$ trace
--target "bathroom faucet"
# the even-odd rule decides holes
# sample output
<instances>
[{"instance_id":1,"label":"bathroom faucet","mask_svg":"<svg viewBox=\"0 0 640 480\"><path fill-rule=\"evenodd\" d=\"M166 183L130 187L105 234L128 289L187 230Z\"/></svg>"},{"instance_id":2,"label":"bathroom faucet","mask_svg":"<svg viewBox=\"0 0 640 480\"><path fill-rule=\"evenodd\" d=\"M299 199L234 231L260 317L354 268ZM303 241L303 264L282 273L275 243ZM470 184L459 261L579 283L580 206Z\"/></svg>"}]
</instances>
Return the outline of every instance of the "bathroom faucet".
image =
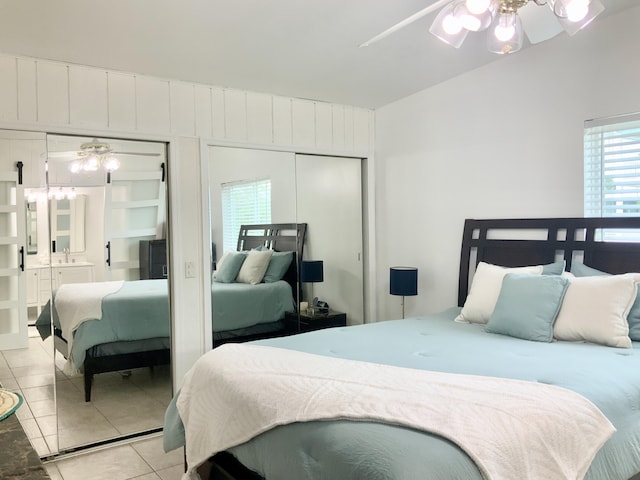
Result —
<instances>
[{"instance_id":1,"label":"bathroom faucet","mask_svg":"<svg viewBox=\"0 0 640 480\"><path fill-rule=\"evenodd\" d=\"M70 249L68 248L64 248L63 250L65 257L65 263L69 263L69 259Z\"/></svg>"}]
</instances>

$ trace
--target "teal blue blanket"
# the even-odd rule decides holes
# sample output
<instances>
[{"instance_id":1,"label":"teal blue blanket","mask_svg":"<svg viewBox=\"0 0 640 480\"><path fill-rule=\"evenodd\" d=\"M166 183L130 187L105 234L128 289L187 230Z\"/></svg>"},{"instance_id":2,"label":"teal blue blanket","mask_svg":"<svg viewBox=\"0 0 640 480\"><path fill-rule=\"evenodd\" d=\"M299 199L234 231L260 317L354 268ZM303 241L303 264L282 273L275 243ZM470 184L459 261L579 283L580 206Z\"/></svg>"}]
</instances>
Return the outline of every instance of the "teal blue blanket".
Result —
<instances>
[{"instance_id":1,"label":"teal blue blanket","mask_svg":"<svg viewBox=\"0 0 640 480\"><path fill-rule=\"evenodd\" d=\"M81 370L85 357L86 350L96 345L110 342L140 340L170 336L170 316L166 280L141 280L137 281L124 282L122 287L116 292L104 297L102 301L102 319L87 320L78 327L74 335L72 358L76 368ZM50 308L48 303L36 322L36 326L46 326L50 324ZM54 312L54 325L59 326Z\"/></svg>"},{"instance_id":2,"label":"teal blue blanket","mask_svg":"<svg viewBox=\"0 0 640 480\"><path fill-rule=\"evenodd\" d=\"M168 284L165 279L159 280L142 280L125 282L120 290L104 297L102 301L102 319L89 320L82 323L75 332L71 354L75 368L81 370L86 350L94 346L110 342L140 340L170 336L170 318L168 296ZM272 322L282 319L286 311L293 311L294 303L291 288L286 281L253 285L237 283L226 284L213 282L211 293L213 330L217 332L243 328L260 323ZM51 312L48 302L36 323L43 339L50 333ZM54 325L60 327L54 312Z\"/></svg>"},{"instance_id":3,"label":"teal blue blanket","mask_svg":"<svg viewBox=\"0 0 640 480\"><path fill-rule=\"evenodd\" d=\"M640 471L640 343L635 342L632 349L622 349L579 343L560 342L546 343L532 342L485 332L483 326L452 322L460 309L454 308L433 316L316 331L294 336L263 340L256 343L318 354L429 370L511 378L558 385L580 393L597 405L618 430L597 455L586 477L590 480L625 480ZM397 426L343 420L339 421L299 423L278 427L230 450L240 461L269 480L282 478L303 480L331 479L370 480L480 480L481 476L474 464L459 448L438 436ZM168 449L185 441L180 421L173 402L166 414L165 444Z\"/></svg>"},{"instance_id":4,"label":"teal blue blanket","mask_svg":"<svg viewBox=\"0 0 640 480\"><path fill-rule=\"evenodd\" d=\"M294 300L291 286L285 281L280 281L269 283L261 283L254 285L242 283L212 283L212 319L214 332L220 332L249 327L261 323L268 323L283 319L286 312L294 311Z\"/></svg>"}]
</instances>

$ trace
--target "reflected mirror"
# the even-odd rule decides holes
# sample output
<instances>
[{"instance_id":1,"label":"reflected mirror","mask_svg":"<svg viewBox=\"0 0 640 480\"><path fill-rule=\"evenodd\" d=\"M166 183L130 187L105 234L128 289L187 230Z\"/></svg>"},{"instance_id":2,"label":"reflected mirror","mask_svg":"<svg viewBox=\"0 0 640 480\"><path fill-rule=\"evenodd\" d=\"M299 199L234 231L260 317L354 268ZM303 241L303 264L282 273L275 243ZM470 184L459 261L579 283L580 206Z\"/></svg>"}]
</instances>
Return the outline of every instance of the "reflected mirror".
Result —
<instances>
[{"instance_id":1,"label":"reflected mirror","mask_svg":"<svg viewBox=\"0 0 640 480\"><path fill-rule=\"evenodd\" d=\"M257 331L263 336L271 336L330 326L362 323L364 318L362 247L362 160L358 158L333 157L251 149L209 146L209 190L212 237L220 257L212 279L212 311L214 343ZM237 331L233 327L239 325L240 321L229 324L220 320L222 313L216 310L225 306L225 299L216 297L215 290L223 288L230 289L230 285L216 285L227 281L224 265L230 253L242 248L239 238L240 225L248 223L282 223L305 224L305 232L299 235L297 285L293 287L294 307L261 324L258 314L242 317L252 319L254 324L242 324L245 329ZM272 326L273 330L264 330L266 325Z\"/></svg>"},{"instance_id":2,"label":"reflected mirror","mask_svg":"<svg viewBox=\"0 0 640 480\"><path fill-rule=\"evenodd\" d=\"M51 249L52 253L79 253L85 251L85 213L86 195L76 195L75 190L67 189L66 191L61 187L53 191L53 195L49 201L49 208L51 219Z\"/></svg>"},{"instance_id":3,"label":"reflected mirror","mask_svg":"<svg viewBox=\"0 0 640 480\"><path fill-rule=\"evenodd\" d=\"M232 340L236 341L280 335L289 330L297 330L298 278L298 262L303 243L298 241L298 234L305 235L304 227L296 228L295 163L293 153L212 146L209 150L209 186L211 234L217 254L216 269L212 276L212 324L214 345ZM247 275L248 266L254 264L262 265L254 277ZM245 232L240 228L247 225L262 225Z\"/></svg>"},{"instance_id":4,"label":"reflected mirror","mask_svg":"<svg viewBox=\"0 0 640 480\"><path fill-rule=\"evenodd\" d=\"M170 324L166 262L166 145L162 143L90 138L62 135L47 135L48 186L44 202L48 205L49 215L38 215L39 253L28 268L39 275L38 293L45 292L38 301L37 327L42 327L44 341L53 341L55 352L55 400L48 406L49 418L37 421L50 451L66 452L80 446L161 429L172 389L170 374ZM50 219L43 237L40 220L45 224ZM47 335L53 322L53 335Z\"/></svg>"},{"instance_id":5,"label":"reflected mirror","mask_svg":"<svg viewBox=\"0 0 640 480\"><path fill-rule=\"evenodd\" d=\"M10 239L0 251L0 385L20 393L25 401L16 414L37 453L42 457L75 450L79 446L114 440L125 436L160 431L172 391L170 372L170 323L166 260L166 147L165 143L91 138L0 130L0 228L2 237ZM102 152L97 164L88 162L91 149ZM78 160L87 161L88 169L80 170L69 168Z\"/></svg>"},{"instance_id":6,"label":"reflected mirror","mask_svg":"<svg viewBox=\"0 0 640 480\"><path fill-rule=\"evenodd\" d=\"M26 204L26 229L27 227L26 248L27 254L33 255L38 253L38 245L37 222L37 202L29 200Z\"/></svg>"}]
</instances>

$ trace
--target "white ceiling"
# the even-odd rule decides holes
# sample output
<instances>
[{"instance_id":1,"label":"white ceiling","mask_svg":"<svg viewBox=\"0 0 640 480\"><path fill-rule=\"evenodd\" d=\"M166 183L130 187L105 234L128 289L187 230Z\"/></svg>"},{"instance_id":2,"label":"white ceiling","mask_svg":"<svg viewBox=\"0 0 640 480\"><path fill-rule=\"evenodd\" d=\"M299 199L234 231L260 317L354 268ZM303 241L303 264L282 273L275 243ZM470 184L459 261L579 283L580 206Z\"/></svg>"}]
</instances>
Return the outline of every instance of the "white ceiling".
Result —
<instances>
[{"instance_id":1,"label":"white ceiling","mask_svg":"<svg viewBox=\"0 0 640 480\"><path fill-rule=\"evenodd\" d=\"M192 82L376 108L502 57L486 52L483 33L470 34L460 51L447 46L427 32L436 12L371 46L359 49L360 44L430 4L435 0L59 0L1 0L0 5L0 52L93 66ZM607 8L604 15L639 5L637 0L601 0ZM588 28L577 35L588 34Z\"/></svg>"}]
</instances>

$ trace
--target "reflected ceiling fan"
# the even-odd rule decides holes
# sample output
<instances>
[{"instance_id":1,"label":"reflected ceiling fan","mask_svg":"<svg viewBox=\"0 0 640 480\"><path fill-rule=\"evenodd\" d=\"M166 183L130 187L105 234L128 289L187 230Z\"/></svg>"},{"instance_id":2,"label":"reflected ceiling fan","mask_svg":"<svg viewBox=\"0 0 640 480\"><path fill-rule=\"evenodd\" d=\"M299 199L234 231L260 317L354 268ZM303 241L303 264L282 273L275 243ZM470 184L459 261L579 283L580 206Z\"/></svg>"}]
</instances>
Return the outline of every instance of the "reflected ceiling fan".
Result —
<instances>
[{"instance_id":1,"label":"reflected ceiling fan","mask_svg":"<svg viewBox=\"0 0 640 480\"><path fill-rule=\"evenodd\" d=\"M489 51L499 54L513 53L521 49L525 33L530 43L534 44L550 39L565 30L569 35L573 35L586 26L605 9L600 0L438 0L360 45L366 47L381 40L427 15L441 8L429 31L434 35L455 48L459 48L469 32L489 30L487 37L487 47Z\"/></svg>"},{"instance_id":2,"label":"reflected ceiling fan","mask_svg":"<svg viewBox=\"0 0 640 480\"><path fill-rule=\"evenodd\" d=\"M160 156L160 153L130 152L114 151L108 143L99 141L96 137L92 141L84 143L80 145L80 150L72 151L48 152L48 158L66 158L71 160L69 168L73 173L97 171L100 167L109 172L119 169L120 163L117 157L122 156Z\"/></svg>"}]
</instances>

